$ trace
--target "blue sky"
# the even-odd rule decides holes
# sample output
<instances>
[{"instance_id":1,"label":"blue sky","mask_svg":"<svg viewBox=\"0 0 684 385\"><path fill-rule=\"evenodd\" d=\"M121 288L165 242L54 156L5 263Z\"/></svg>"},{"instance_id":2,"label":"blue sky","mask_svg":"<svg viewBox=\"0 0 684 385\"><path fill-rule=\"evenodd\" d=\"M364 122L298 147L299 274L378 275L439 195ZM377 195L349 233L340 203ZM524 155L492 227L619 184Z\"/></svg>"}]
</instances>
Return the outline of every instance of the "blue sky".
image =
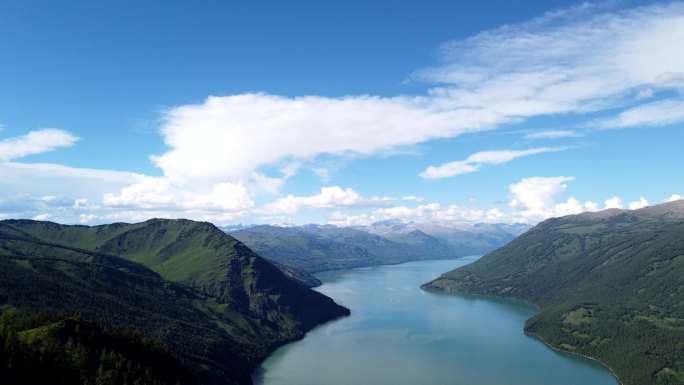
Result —
<instances>
[{"instance_id":1,"label":"blue sky","mask_svg":"<svg viewBox=\"0 0 684 385\"><path fill-rule=\"evenodd\" d=\"M365 224L380 220L482 222L535 222L550 217L612 207L635 208L679 198L684 194L682 148L684 129L684 2L463 1L254 1L116 1L8 1L0 4L0 218L31 218L82 224L139 221L154 217L182 217L219 223L300 223Z\"/></svg>"}]
</instances>

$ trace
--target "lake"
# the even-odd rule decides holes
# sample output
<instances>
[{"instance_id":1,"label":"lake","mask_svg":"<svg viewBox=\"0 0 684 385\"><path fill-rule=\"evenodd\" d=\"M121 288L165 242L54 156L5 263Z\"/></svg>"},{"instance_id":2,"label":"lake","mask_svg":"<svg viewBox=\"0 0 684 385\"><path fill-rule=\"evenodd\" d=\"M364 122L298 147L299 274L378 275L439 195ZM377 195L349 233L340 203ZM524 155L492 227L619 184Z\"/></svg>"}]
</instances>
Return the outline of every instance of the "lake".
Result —
<instances>
[{"instance_id":1,"label":"lake","mask_svg":"<svg viewBox=\"0 0 684 385\"><path fill-rule=\"evenodd\" d=\"M535 314L535 308L521 302L472 296L442 295L422 291L419 286L447 271L474 261L476 256L456 260L426 261L321 273L317 275L324 283L318 290L351 310L353 315L315 328L301 340L282 347L269 357L254 374L254 384L269 385L448 385L617 385L616 381L607 369L594 361L551 350L538 340L523 333L524 321Z\"/></svg>"}]
</instances>

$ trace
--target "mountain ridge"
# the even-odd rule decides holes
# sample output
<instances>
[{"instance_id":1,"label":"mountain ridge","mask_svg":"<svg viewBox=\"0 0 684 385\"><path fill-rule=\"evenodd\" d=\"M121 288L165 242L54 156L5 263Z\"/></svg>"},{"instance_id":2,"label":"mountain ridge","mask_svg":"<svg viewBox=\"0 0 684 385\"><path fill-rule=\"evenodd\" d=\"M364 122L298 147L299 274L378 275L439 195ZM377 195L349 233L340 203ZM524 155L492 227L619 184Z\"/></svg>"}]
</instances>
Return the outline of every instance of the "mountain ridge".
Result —
<instances>
[{"instance_id":1,"label":"mountain ridge","mask_svg":"<svg viewBox=\"0 0 684 385\"><path fill-rule=\"evenodd\" d=\"M0 303L30 315L36 309L46 309L52 312L79 312L88 318L103 321L107 324L128 326L162 342L185 364L191 365L203 383L248 383L252 368L277 346L301 337L314 326L350 313L330 299L285 276L280 270L239 242L209 223L184 220L165 220L155 219L136 224L115 224L89 227L60 225L55 223L23 220L0 220L0 262L3 278L0 283Z\"/></svg>"},{"instance_id":2,"label":"mountain ridge","mask_svg":"<svg viewBox=\"0 0 684 385\"><path fill-rule=\"evenodd\" d=\"M548 219L542 222L505 246L486 255L472 264L447 273L423 286L426 290L469 293L518 298L540 305L541 311L525 323L525 331L538 336L552 347L596 358L611 368L624 385L663 384L684 384L684 291L684 200L636 210L613 210Z\"/></svg>"},{"instance_id":3,"label":"mountain ridge","mask_svg":"<svg viewBox=\"0 0 684 385\"><path fill-rule=\"evenodd\" d=\"M343 227L309 224L310 225L284 227L268 225L260 225L235 231L229 233L268 259L308 273L313 273L321 271L384 264L393 264L422 259L446 259L485 253L508 242L516 236L516 225L507 230L506 225L467 225L463 224L447 226L441 223L424 224L406 223L399 221L382 221L371 226Z\"/></svg>"}]
</instances>

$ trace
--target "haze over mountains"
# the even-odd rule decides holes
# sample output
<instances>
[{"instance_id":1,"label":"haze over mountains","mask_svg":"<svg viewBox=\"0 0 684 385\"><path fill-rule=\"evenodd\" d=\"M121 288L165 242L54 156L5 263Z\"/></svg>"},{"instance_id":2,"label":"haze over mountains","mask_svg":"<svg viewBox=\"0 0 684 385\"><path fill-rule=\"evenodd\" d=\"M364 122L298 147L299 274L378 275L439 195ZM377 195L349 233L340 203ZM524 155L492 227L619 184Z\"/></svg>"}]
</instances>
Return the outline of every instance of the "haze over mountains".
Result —
<instances>
[{"instance_id":1,"label":"haze over mountains","mask_svg":"<svg viewBox=\"0 0 684 385\"><path fill-rule=\"evenodd\" d=\"M370 226L340 227L329 225L310 225L286 227L263 225L244 228L232 231L228 230L230 234L264 257L290 267L310 273L326 270L374 265L399 263L413 260L454 258L469 255L483 254L506 244L530 226L522 224L514 225L494 224L420 223L395 221L378 222Z\"/></svg>"},{"instance_id":2,"label":"haze over mountains","mask_svg":"<svg viewBox=\"0 0 684 385\"><path fill-rule=\"evenodd\" d=\"M611 368L624 385L665 384L684 384L684 199L672 202L631 211L614 209L550 219L541 223L503 247L462 268L447 273L422 287L429 290L448 292L460 292L518 298L535 303L541 307L541 312L526 323L525 330L538 336L554 347L596 358Z\"/></svg>"}]
</instances>

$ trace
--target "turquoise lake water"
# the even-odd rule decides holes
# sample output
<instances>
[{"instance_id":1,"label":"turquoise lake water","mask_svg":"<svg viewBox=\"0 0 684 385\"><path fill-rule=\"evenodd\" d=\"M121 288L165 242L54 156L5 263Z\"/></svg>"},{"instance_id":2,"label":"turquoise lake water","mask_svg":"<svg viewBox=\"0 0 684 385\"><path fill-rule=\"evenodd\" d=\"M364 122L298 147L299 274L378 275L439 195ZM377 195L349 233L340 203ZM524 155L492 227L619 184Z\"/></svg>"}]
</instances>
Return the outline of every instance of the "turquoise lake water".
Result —
<instances>
[{"instance_id":1,"label":"turquoise lake water","mask_svg":"<svg viewBox=\"0 0 684 385\"><path fill-rule=\"evenodd\" d=\"M523 334L524 321L536 313L535 308L520 302L470 296L442 295L423 292L419 286L445 272L473 261L476 256L456 260L411 262L403 264L322 273L317 276L325 283L318 290L352 310L351 316L321 326L308 333L304 339L282 347L269 357L254 374L254 382L258 385L520 385L617 385L616 381L607 369L594 361L551 350L536 339Z\"/></svg>"}]
</instances>

